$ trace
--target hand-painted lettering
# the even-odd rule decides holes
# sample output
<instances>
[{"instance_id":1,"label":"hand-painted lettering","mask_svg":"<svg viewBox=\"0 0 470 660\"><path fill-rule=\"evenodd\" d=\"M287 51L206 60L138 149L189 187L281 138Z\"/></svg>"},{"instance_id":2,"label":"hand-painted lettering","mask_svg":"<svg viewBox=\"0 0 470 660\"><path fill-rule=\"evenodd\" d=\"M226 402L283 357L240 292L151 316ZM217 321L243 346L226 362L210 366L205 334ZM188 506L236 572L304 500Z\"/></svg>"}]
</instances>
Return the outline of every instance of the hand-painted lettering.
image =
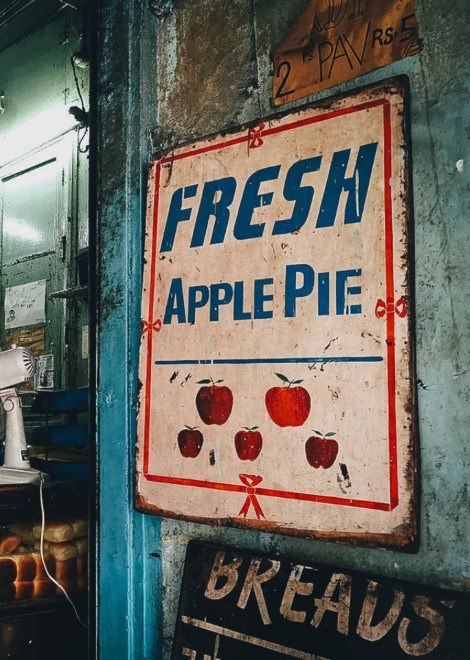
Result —
<instances>
[{"instance_id":1,"label":"hand-painted lettering","mask_svg":"<svg viewBox=\"0 0 470 660\"><path fill-rule=\"evenodd\" d=\"M264 168L253 173L248 179L245 186L234 228L234 236L239 240L243 240L262 237L264 231L265 223L252 224L252 219L255 208L266 206L271 204L273 197L273 192L260 193L259 190L262 183L266 181L271 181L275 179L279 176L280 166L272 166Z\"/></svg>"},{"instance_id":2,"label":"hand-painted lettering","mask_svg":"<svg viewBox=\"0 0 470 660\"><path fill-rule=\"evenodd\" d=\"M287 174L284 188L283 195L286 200L295 202L291 218L284 220L279 220L275 222L273 229L273 235L284 234L299 231L305 223L309 214L314 194L314 190L313 186L303 186L301 185L304 174L318 171L320 168L322 157L317 155L317 157L306 159L293 164Z\"/></svg>"},{"instance_id":3,"label":"hand-painted lettering","mask_svg":"<svg viewBox=\"0 0 470 660\"><path fill-rule=\"evenodd\" d=\"M179 188L174 192L171 200L160 251L162 252L171 251L173 247L178 223L189 220L191 216L191 208L182 208L183 199L191 198L196 196L198 185L191 185L184 188Z\"/></svg>"},{"instance_id":4,"label":"hand-painted lettering","mask_svg":"<svg viewBox=\"0 0 470 660\"><path fill-rule=\"evenodd\" d=\"M351 153L351 149L336 152L333 157L316 226L317 228L324 227L330 227L334 225L337 215L340 198L343 192L347 192L347 197L344 215L344 223L348 224L361 222L378 144L374 142L360 147L353 174L347 178L346 173Z\"/></svg>"},{"instance_id":5,"label":"hand-painted lettering","mask_svg":"<svg viewBox=\"0 0 470 660\"><path fill-rule=\"evenodd\" d=\"M351 296L360 296L363 287L349 285L350 278L360 278L362 269L347 269L334 272L331 277L329 272L319 272L317 278L318 284L315 290L315 269L309 264L286 265L284 281L276 287L274 278L257 278L251 282L239 281L189 285L185 291L182 278L173 278L169 287L163 320L164 326L175 322L193 324L201 320L215 322L231 320L235 321L272 319L274 315L274 291L283 292L282 312L285 318L293 318L299 315L301 310L307 310L311 315L326 316L332 313L330 305L330 279L336 284L336 304L334 313L338 316L360 314L362 309L360 303L350 304ZM223 306L227 310L222 317Z\"/></svg>"},{"instance_id":6,"label":"hand-painted lettering","mask_svg":"<svg viewBox=\"0 0 470 660\"><path fill-rule=\"evenodd\" d=\"M274 184L282 173L280 165L273 165L253 171L243 183L230 176L187 186L174 191L170 203L159 252L172 252L180 224L194 219L189 247L197 248L207 244L214 245L223 243L226 239L232 222L234 239L242 241L261 238L265 233L267 221L256 220L256 210L276 203ZM355 162L352 153L357 150L347 149L335 152L332 156L317 218L311 218L311 209L316 187L303 181L310 174L309 181L314 184L315 174L320 171L325 159L320 155L293 162L286 172L282 193L282 200L293 203L291 217L275 220L270 231L274 235L281 235L299 231L311 222L312 228L328 228L340 221L346 225L361 222L364 212L378 145L377 141L359 146ZM202 189L197 209L187 205L186 200L196 197L198 189ZM346 195L343 218L338 217L342 195ZM241 192L238 209L233 207L237 189ZM213 217L211 232L208 224ZM347 170L353 172L347 177Z\"/></svg>"},{"instance_id":7,"label":"hand-painted lettering","mask_svg":"<svg viewBox=\"0 0 470 660\"><path fill-rule=\"evenodd\" d=\"M280 561L270 560L271 565L266 571L259 573L261 559L253 559L250 564L244 584L241 591L237 606L243 610L246 606L252 591L257 602L262 621L266 625L270 624L271 620L269 615L266 602L261 585L270 580L276 575L280 568Z\"/></svg>"},{"instance_id":8,"label":"hand-painted lettering","mask_svg":"<svg viewBox=\"0 0 470 660\"><path fill-rule=\"evenodd\" d=\"M222 550L216 553L204 596L212 601L227 598L233 608L245 609L252 594L261 620L265 626L272 625L277 611L286 622L327 630L374 644L385 638L393 642L406 655L412 657L430 655L440 644L446 633L446 618L445 611L454 609L455 601L432 599L426 595L406 593L406 589L398 588L393 589L373 580L368 580L365 589L363 580L344 573L332 572L327 576L326 583L312 568L297 564L292 566L287 574L280 560L252 557L247 561L234 554L230 561ZM309 570L314 580L306 580L304 573Z\"/></svg>"},{"instance_id":9,"label":"hand-painted lettering","mask_svg":"<svg viewBox=\"0 0 470 660\"><path fill-rule=\"evenodd\" d=\"M225 178L205 183L202 194L191 243L191 247L198 247L204 245L209 220L210 216L214 216L214 226L210 242L212 244L223 243L226 233L230 214L229 207L233 200L236 188L236 180L232 177Z\"/></svg>"}]
</instances>

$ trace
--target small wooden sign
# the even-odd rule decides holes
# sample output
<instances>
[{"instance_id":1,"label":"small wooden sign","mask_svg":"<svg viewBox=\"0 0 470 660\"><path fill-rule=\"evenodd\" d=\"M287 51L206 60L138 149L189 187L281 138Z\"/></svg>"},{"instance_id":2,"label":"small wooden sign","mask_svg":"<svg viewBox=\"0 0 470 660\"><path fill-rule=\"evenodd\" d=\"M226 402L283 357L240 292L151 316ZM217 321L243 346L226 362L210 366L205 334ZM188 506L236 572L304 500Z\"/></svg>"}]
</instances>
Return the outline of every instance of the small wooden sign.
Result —
<instances>
[{"instance_id":1,"label":"small wooden sign","mask_svg":"<svg viewBox=\"0 0 470 660\"><path fill-rule=\"evenodd\" d=\"M401 80L392 80L344 97L263 122L228 135L217 135L166 153L153 164L150 175L143 293L140 379L142 383L138 421L137 506L143 511L200 521L361 543L404 547L416 539L416 445L408 253L408 158L404 121L407 94Z\"/></svg>"},{"instance_id":2,"label":"small wooden sign","mask_svg":"<svg viewBox=\"0 0 470 660\"><path fill-rule=\"evenodd\" d=\"M5 350L10 349L14 345L23 347L31 351L36 358L45 353L45 347L46 343L44 326L39 327L25 328L21 328L5 332ZM20 390L23 391L30 391L35 389L34 379L32 379L22 384Z\"/></svg>"},{"instance_id":3,"label":"small wooden sign","mask_svg":"<svg viewBox=\"0 0 470 660\"><path fill-rule=\"evenodd\" d=\"M269 556L241 549L191 542L188 546L171 660L187 658L194 660L272 660L278 658L298 658L304 660L338 660L348 658L362 660L424 658L431 660L461 660L469 656L470 640L468 625L470 611L468 595L430 588L425 586L276 556Z\"/></svg>"},{"instance_id":4,"label":"small wooden sign","mask_svg":"<svg viewBox=\"0 0 470 660\"><path fill-rule=\"evenodd\" d=\"M299 19L286 35L274 54L274 82L273 99L277 106L321 91L408 56L417 54L420 50L414 4L414 0L309 0Z\"/></svg>"}]
</instances>

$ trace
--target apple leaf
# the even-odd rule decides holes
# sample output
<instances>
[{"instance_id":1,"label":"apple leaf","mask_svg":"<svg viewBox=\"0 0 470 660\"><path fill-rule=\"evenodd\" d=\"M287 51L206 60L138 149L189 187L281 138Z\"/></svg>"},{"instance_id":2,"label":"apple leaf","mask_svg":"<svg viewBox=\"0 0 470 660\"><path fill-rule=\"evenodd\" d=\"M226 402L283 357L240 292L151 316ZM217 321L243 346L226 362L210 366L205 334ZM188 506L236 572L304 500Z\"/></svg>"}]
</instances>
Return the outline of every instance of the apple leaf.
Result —
<instances>
[{"instance_id":1,"label":"apple leaf","mask_svg":"<svg viewBox=\"0 0 470 660\"><path fill-rule=\"evenodd\" d=\"M196 384L210 384L211 382L211 380L209 379L204 379L196 382L198 383Z\"/></svg>"},{"instance_id":2,"label":"apple leaf","mask_svg":"<svg viewBox=\"0 0 470 660\"><path fill-rule=\"evenodd\" d=\"M320 432L316 430L313 430L314 433L322 437L323 437L323 434Z\"/></svg>"},{"instance_id":3,"label":"apple leaf","mask_svg":"<svg viewBox=\"0 0 470 660\"><path fill-rule=\"evenodd\" d=\"M279 373L276 373L274 374L284 382L288 383L290 382L288 378L284 375Z\"/></svg>"},{"instance_id":4,"label":"apple leaf","mask_svg":"<svg viewBox=\"0 0 470 660\"><path fill-rule=\"evenodd\" d=\"M253 427L250 429L249 430L253 431L258 429L259 427L260 426L257 426Z\"/></svg>"},{"instance_id":5,"label":"apple leaf","mask_svg":"<svg viewBox=\"0 0 470 660\"><path fill-rule=\"evenodd\" d=\"M329 432L325 434L325 437L330 437L336 435L336 433L334 432Z\"/></svg>"},{"instance_id":6,"label":"apple leaf","mask_svg":"<svg viewBox=\"0 0 470 660\"><path fill-rule=\"evenodd\" d=\"M222 383L223 381L223 379L220 379L215 382L217 383Z\"/></svg>"},{"instance_id":7,"label":"apple leaf","mask_svg":"<svg viewBox=\"0 0 470 660\"><path fill-rule=\"evenodd\" d=\"M299 384L303 382L303 379L299 379L301 380L296 380L292 381L291 385L292 384Z\"/></svg>"}]
</instances>

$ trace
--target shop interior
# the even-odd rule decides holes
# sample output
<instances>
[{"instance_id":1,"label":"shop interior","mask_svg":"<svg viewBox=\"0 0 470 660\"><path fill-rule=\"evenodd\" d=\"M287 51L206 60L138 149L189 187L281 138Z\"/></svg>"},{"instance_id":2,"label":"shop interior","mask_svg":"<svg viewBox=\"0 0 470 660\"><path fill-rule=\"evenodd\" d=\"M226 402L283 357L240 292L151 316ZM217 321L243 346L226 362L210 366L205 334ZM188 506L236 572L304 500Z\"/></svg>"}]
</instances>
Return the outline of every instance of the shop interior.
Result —
<instances>
[{"instance_id":1,"label":"shop interior","mask_svg":"<svg viewBox=\"0 0 470 660\"><path fill-rule=\"evenodd\" d=\"M92 543L90 516L94 474L90 428L89 395L90 316L89 311L89 123L90 53L87 4L79 0L0 0L0 320L0 516L0 648L5 659L86 658L90 643L90 550Z\"/></svg>"}]
</instances>

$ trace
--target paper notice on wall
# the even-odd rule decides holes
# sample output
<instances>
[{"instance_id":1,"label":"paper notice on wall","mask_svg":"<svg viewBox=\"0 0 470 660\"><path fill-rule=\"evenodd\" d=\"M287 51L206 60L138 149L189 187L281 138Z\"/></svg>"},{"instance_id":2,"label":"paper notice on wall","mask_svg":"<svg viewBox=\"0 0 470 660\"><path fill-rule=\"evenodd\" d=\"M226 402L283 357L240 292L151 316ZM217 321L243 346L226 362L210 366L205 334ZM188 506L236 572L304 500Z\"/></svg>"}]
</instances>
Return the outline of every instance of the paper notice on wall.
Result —
<instances>
[{"instance_id":1,"label":"paper notice on wall","mask_svg":"<svg viewBox=\"0 0 470 660\"><path fill-rule=\"evenodd\" d=\"M35 364L34 385L34 390L50 390L54 389L54 356L50 354L48 355L42 355L36 358Z\"/></svg>"},{"instance_id":2,"label":"paper notice on wall","mask_svg":"<svg viewBox=\"0 0 470 660\"><path fill-rule=\"evenodd\" d=\"M5 330L21 327L35 325L46 322L45 312L46 280L41 280L12 287L6 288L5 293Z\"/></svg>"}]
</instances>

